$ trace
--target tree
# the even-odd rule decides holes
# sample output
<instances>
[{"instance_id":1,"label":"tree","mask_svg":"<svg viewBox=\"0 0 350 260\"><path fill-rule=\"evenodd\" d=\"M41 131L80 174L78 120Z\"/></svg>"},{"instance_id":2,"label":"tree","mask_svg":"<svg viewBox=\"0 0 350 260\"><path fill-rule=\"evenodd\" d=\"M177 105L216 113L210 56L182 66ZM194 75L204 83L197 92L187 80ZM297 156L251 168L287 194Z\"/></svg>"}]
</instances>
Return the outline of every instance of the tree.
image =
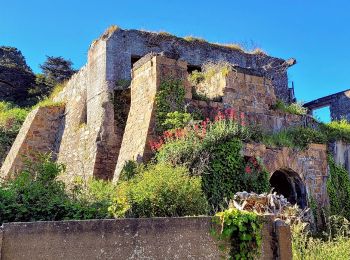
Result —
<instances>
[{"instance_id":1,"label":"tree","mask_svg":"<svg viewBox=\"0 0 350 260\"><path fill-rule=\"evenodd\" d=\"M47 56L47 60L41 65L40 66L41 69L48 82L52 83L52 85L55 85L61 83L66 80L67 80L76 72L72 67L73 63L69 60L67 60L60 56L59 57Z\"/></svg>"}]
</instances>

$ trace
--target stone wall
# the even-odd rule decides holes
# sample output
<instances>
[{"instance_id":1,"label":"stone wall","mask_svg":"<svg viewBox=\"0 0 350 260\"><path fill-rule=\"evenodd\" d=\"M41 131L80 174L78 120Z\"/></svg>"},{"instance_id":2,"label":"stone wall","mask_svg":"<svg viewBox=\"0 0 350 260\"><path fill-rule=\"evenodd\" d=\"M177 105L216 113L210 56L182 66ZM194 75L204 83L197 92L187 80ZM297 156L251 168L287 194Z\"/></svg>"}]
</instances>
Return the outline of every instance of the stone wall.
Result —
<instances>
[{"instance_id":1,"label":"stone wall","mask_svg":"<svg viewBox=\"0 0 350 260\"><path fill-rule=\"evenodd\" d=\"M329 145L329 149L332 154L334 159L337 164L340 164L344 166L344 167L349 173L350 175L350 144L346 143L342 141L336 141L330 144Z\"/></svg>"},{"instance_id":2,"label":"stone wall","mask_svg":"<svg viewBox=\"0 0 350 260\"><path fill-rule=\"evenodd\" d=\"M130 160L143 161L151 158L151 154L149 141L155 138L155 112L156 114L155 100L156 94L162 81L170 78L174 78L185 81L187 78L187 66L186 62L170 59L163 56L149 55L140 60L135 65L132 73L131 92L131 104L120 151L116 169L114 176L115 182L126 161Z\"/></svg>"},{"instance_id":3,"label":"stone wall","mask_svg":"<svg viewBox=\"0 0 350 260\"><path fill-rule=\"evenodd\" d=\"M350 90L347 90L340 92L327 96L311 101L303 105L306 107L310 110L310 114L314 110L328 106L329 106L331 118L333 120L338 120L345 119L349 121L350 121Z\"/></svg>"},{"instance_id":4,"label":"stone wall","mask_svg":"<svg viewBox=\"0 0 350 260\"><path fill-rule=\"evenodd\" d=\"M67 109L64 120L65 122L60 130L62 135L62 141L59 151L58 161L64 163L67 167L65 179L69 180L78 176L86 179L93 176L98 178L107 179L111 179L116 165L117 158L119 151L118 142L121 138L121 133L115 130L119 122L115 122L114 117L113 94L113 89L106 80L106 41L100 41L90 48L88 58L88 63L76 74L71 78L61 93L54 99L57 101L65 102Z\"/></svg>"},{"instance_id":5,"label":"stone wall","mask_svg":"<svg viewBox=\"0 0 350 260\"><path fill-rule=\"evenodd\" d=\"M247 123L268 131L275 132L291 127L298 126L312 126L316 123L309 115L303 116L293 114L289 114L279 111L270 109L277 101L274 89L270 80L264 76L256 72L246 70L236 67L226 75L221 72L215 74L208 80L193 87L201 93L205 90L209 100L202 100L193 96L189 101L193 110L200 110L205 117L213 118L213 114L217 113L218 109L224 109L230 107L234 109L237 113L244 112ZM217 101L220 97L222 101ZM209 99L214 99L214 101Z\"/></svg>"},{"instance_id":6,"label":"stone wall","mask_svg":"<svg viewBox=\"0 0 350 260\"><path fill-rule=\"evenodd\" d=\"M37 108L30 112L25 121L1 168L1 177L9 177L22 169L25 160L36 160L39 153L48 153L52 152L54 156L57 151L56 143L60 143L59 126L62 120L63 114L65 109L63 105L51 106Z\"/></svg>"},{"instance_id":7,"label":"stone wall","mask_svg":"<svg viewBox=\"0 0 350 260\"><path fill-rule=\"evenodd\" d=\"M130 72L132 67L131 58L133 57L138 58L142 57L151 52L168 54L175 59L181 59L191 65L200 66L209 61L226 61L244 68L261 69L266 76L273 79L272 81L277 97L286 101L290 101L290 95L288 87L287 68L291 65L287 65L285 60L264 55L258 54L250 54L239 50L202 41L187 41L179 37L136 30L128 30L116 29L118 30L108 32L101 38L107 41L107 79L112 82L121 79L130 79Z\"/></svg>"},{"instance_id":8,"label":"stone wall","mask_svg":"<svg viewBox=\"0 0 350 260\"><path fill-rule=\"evenodd\" d=\"M261 158L271 176L277 171L281 170L291 175L295 173L300 177L306 189L307 196L312 196L317 201L318 205L322 207L328 205L328 197L326 187L326 183L328 175L327 153L327 149L326 145L312 144L304 151L294 149L285 147L281 148L275 148L267 147L262 144L257 144L251 143L245 145L243 150L244 156L252 156Z\"/></svg>"},{"instance_id":9,"label":"stone wall","mask_svg":"<svg viewBox=\"0 0 350 260\"><path fill-rule=\"evenodd\" d=\"M212 226L212 221L210 217L188 217L186 218L173 218L131 219L72 221L46 222L18 223L5 223L0 229L0 259L81 259L215 259L219 259L225 254L218 248L218 241L209 233ZM287 260L291 259L291 248L289 227L279 221L275 223L270 218L266 219L262 232L263 239L260 259L276 259Z\"/></svg>"}]
</instances>

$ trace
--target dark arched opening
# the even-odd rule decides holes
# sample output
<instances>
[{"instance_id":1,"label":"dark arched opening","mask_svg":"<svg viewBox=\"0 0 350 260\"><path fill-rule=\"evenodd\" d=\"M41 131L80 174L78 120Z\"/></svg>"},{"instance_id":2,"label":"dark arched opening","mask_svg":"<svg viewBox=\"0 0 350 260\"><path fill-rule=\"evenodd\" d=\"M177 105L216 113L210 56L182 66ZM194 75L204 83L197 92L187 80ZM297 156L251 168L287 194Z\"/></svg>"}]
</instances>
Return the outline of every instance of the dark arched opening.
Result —
<instances>
[{"instance_id":1,"label":"dark arched opening","mask_svg":"<svg viewBox=\"0 0 350 260\"><path fill-rule=\"evenodd\" d=\"M285 169L281 169L274 172L270 179L270 183L275 192L284 196L289 202L293 204L297 204L301 208L305 208L307 205L306 189L304 184L298 174L291 170Z\"/></svg>"}]
</instances>

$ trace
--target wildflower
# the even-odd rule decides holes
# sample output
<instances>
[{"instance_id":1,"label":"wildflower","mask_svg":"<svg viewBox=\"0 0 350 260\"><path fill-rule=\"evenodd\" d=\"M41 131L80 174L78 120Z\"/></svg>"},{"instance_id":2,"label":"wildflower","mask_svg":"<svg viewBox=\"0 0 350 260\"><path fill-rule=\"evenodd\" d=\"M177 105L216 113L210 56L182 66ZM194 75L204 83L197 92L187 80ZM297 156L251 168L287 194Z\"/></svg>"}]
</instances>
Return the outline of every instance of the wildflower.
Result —
<instances>
[{"instance_id":1,"label":"wildflower","mask_svg":"<svg viewBox=\"0 0 350 260\"><path fill-rule=\"evenodd\" d=\"M251 172L251 168L247 165L245 168L245 172L248 174L252 173Z\"/></svg>"},{"instance_id":2,"label":"wildflower","mask_svg":"<svg viewBox=\"0 0 350 260\"><path fill-rule=\"evenodd\" d=\"M242 111L240 115L241 122L241 126L244 126L242 127L246 126L245 117L244 113Z\"/></svg>"}]
</instances>

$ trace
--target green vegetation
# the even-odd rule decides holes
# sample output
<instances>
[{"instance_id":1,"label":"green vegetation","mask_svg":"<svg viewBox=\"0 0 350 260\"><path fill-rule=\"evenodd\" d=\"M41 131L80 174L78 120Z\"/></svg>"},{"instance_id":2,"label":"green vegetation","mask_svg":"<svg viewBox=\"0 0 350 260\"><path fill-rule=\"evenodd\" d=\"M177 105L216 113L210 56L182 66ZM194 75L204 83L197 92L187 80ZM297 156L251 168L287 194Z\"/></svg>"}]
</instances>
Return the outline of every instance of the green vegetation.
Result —
<instances>
[{"instance_id":1,"label":"green vegetation","mask_svg":"<svg viewBox=\"0 0 350 260\"><path fill-rule=\"evenodd\" d=\"M240 140L234 138L226 142L217 145L211 148L208 162L202 175L203 182L202 183L203 191L205 192L208 202L211 207L211 212L213 213L227 208L227 201L232 198L236 192L243 191L261 193L269 191L269 174L253 156L249 160L245 160L241 154L242 145Z\"/></svg>"},{"instance_id":2,"label":"green vegetation","mask_svg":"<svg viewBox=\"0 0 350 260\"><path fill-rule=\"evenodd\" d=\"M21 221L59 220L70 219L81 219L104 218L108 217L108 207L110 204L102 198L100 189L93 185L91 192L87 192L91 198L95 197L97 199L88 199L89 196L83 194L82 189L77 189L71 194L66 191L65 184L61 181L57 180L57 176L65 169L63 165L51 162L49 155L41 155L38 162L28 162L22 172L15 178L11 180L3 181L0 185L0 223L8 222Z\"/></svg>"},{"instance_id":3,"label":"green vegetation","mask_svg":"<svg viewBox=\"0 0 350 260\"><path fill-rule=\"evenodd\" d=\"M295 127L282 130L276 133L269 134L263 133L258 129L252 130L252 139L257 142L261 142L268 146L273 147L279 147L284 146L293 148L304 149L311 143L325 144L336 141L342 140L342 141L350 143L350 125L345 119L340 121L334 121L330 123L324 124L320 123L318 127L313 128L307 127Z\"/></svg>"},{"instance_id":4,"label":"green vegetation","mask_svg":"<svg viewBox=\"0 0 350 260\"><path fill-rule=\"evenodd\" d=\"M193 71L189 76L188 80L194 85L195 85L203 81L209 81L215 74L220 73L224 76L227 76L229 72L233 70L233 68L231 64L227 62L222 61L217 63L209 62L205 63L202 67L203 71L202 72L198 72L197 70Z\"/></svg>"},{"instance_id":5,"label":"green vegetation","mask_svg":"<svg viewBox=\"0 0 350 260\"><path fill-rule=\"evenodd\" d=\"M20 108L10 103L6 102L0 102L0 162L2 162L15 139L21 126L25 119L28 113L28 109Z\"/></svg>"},{"instance_id":6,"label":"green vegetation","mask_svg":"<svg viewBox=\"0 0 350 260\"><path fill-rule=\"evenodd\" d=\"M325 132L327 134L329 142L330 141L341 140L350 143L350 126L349 122L343 119L344 120L337 121L333 121L324 125L323 125L321 130Z\"/></svg>"},{"instance_id":7,"label":"green vegetation","mask_svg":"<svg viewBox=\"0 0 350 260\"><path fill-rule=\"evenodd\" d=\"M130 86L131 82L130 80L122 79L116 81L116 86L118 87L122 87L120 88L124 89Z\"/></svg>"},{"instance_id":8,"label":"green vegetation","mask_svg":"<svg viewBox=\"0 0 350 260\"><path fill-rule=\"evenodd\" d=\"M276 104L272 106L272 109L281 111L287 113L299 115L306 115L307 113L307 108L304 108L301 103L295 103L287 104L283 101L281 100L277 100Z\"/></svg>"},{"instance_id":9,"label":"green vegetation","mask_svg":"<svg viewBox=\"0 0 350 260\"><path fill-rule=\"evenodd\" d=\"M306 226L300 223L292 225L292 241L293 259L300 260L315 260L313 259L327 260L350 259L350 253L349 249L350 245L350 238L343 233L335 234L333 237L329 234L322 238L313 237L310 233L306 231L305 227Z\"/></svg>"},{"instance_id":10,"label":"green vegetation","mask_svg":"<svg viewBox=\"0 0 350 260\"><path fill-rule=\"evenodd\" d=\"M167 130L168 130L167 125L169 125L169 119L173 114L168 114L177 111L179 115L185 112L185 89L181 81L173 79L168 80L164 81L160 84L159 90L156 96L156 130L158 134L160 134Z\"/></svg>"},{"instance_id":11,"label":"green vegetation","mask_svg":"<svg viewBox=\"0 0 350 260\"><path fill-rule=\"evenodd\" d=\"M256 259L258 255L259 257L262 238L261 232L262 228L262 223L260 217L256 213L238 210L234 208L230 208L222 212L217 213L213 221L221 226L221 231L218 235L214 230L213 235L218 237L220 240L229 241L230 245L229 251L230 259Z\"/></svg>"},{"instance_id":12,"label":"green vegetation","mask_svg":"<svg viewBox=\"0 0 350 260\"><path fill-rule=\"evenodd\" d=\"M305 127L295 127L291 128L275 133L271 134L267 134L257 135L259 139L255 141L260 141L266 145L270 147L280 147L284 146L294 148L303 149L307 149L308 145L312 143L325 144L328 139L324 132L323 132L318 129L309 128Z\"/></svg>"},{"instance_id":13,"label":"green vegetation","mask_svg":"<svg viewBox=\"0 0 350 260\"><path fill-rule=\"evenodd\" d=\"M200 177L190 177L188 171L185 167L177 166L173 166L166 164L147 165L144 171L138 172L131 178L125 181L121 181L118 185L118 191L113 204L109 209L114 217L165 217L188 216L205 214L207 211L207 203L204 195L201 189L201 181Z\"/></svg>"},{"instance_id":14,"label":"green vegetation","mask_svg":"<svg viewBox=\"0 0 350 260\"><path fill-rule=\"evenodd\" d=\"M188 125L188 124L192 119L192 115L189 113L176 111L174 112L167 113L165 121L164 120L163 127L164 125L166 129L174 129L183 128Z\"/></svg>"},{"instance_id":15,"label":"green vegetation","mask_svg":"<svg viewBox=\"0 0 350 260\"><path fill-rule=\"evenodd\" d=\"M189 42L196 42L207 43L207 41L205 39L192 36L185 36L183 39Z\"/></svg>"},{"instance_id":16,"label":"green vegetation","mask_svg":"<svg viewBox=\"0 0 350 260\"><path fill-rule=\"evenodd\" d=\"M240 153L242 146L241 140L246 140L250 137L247 129L244 125L244 117L242 116L241 121L233 120L236 116L233 110L227 110L223 113L219 112L214 122L208 119L190 127L165 132L163 136L160 140L151 143L152 149L156 151L156 158L159 163L169 163L173 165L182 165L190 169L191 174L195 176L202 176L202 188L210 206L210 212L212 213L227 207L227 201L237 192L242 190L260 192L264 192L269 190L268 174L262 165L254 158L249 158L245 159Z\"/></svg>"},{"instance_id":17,"label":"green vegetation","mask_svg":"<svg viewBox=\"0 0 350 260\"><path fill-rule=\"evenodd\" d=\"M216 45L229 48L230 49L235 50L241 52L246 52L246 50L244 50L244 49L240 44L236 43L220 44L222 43L214 43L214 45Z\"/></svg>"},{"instance_id":18,"label":"green vegetation","mask_svg":"<svg viewBox=\"0 0 350 260\"><path fill-rule=\"evenodd\" d=\"M327 181L327 191L329 196L330 202L330 213L333 215L341 215L346 218L350 220L350 179L349 174L344 167L336 164L331 156L329 156L328 161L330 172L329 177Z\"/></svg>"}]
</instances>

